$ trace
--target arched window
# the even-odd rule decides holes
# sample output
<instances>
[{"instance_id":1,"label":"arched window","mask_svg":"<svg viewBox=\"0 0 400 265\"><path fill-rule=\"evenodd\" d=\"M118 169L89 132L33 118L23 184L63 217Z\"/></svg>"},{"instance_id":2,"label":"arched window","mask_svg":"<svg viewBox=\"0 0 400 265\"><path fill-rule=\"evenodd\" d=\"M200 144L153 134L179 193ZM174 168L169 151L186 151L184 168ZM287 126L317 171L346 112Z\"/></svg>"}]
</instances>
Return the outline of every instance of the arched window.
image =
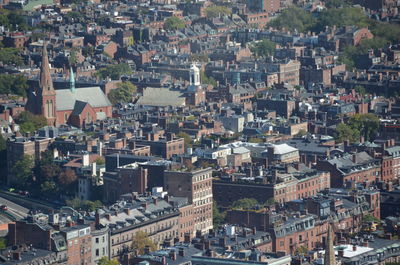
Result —
<instances>
[{"instance_id":1,"label":"arched window","mask_svg":"<svg viewBox=\"0 0 400 265\"><path fill-rule=\"evenodd\" d=\"M50 117L54 117L54 111L53 100L50 100L50 110L49 115Z\"/></svg>"},{"instance_id":2,"label":"arched window","mask_svg":"<svg viewBox=\"0 0 400 265\"><path fill-rule=\"evenodd\" d=\"M50 115L50 104L48 99L46 102L45 115L45 117L49 117Z\"/></svg>"}]
</instances>

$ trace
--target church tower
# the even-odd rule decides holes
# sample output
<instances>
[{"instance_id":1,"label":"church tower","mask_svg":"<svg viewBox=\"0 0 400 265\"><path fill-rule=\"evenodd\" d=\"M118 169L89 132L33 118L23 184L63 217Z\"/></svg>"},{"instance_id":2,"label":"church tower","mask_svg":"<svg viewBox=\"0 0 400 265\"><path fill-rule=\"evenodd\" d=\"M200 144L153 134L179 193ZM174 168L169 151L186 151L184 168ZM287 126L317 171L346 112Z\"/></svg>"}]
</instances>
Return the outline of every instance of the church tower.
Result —
<instances>
[{"instance_id":1,"label":"church tower","mask_svg":"<svg viewBox=\"0 0 400 265\"><path fill-rule=\"evenodd\" d=\"M201 85L200 78L200 71L198 67L194 64L192 64L190 70L190 85L193 86L199 86Z\"/></svg>"},{"instance_id":2,"label":"church tower","mask_svg":"<svg viewBox=\"0 0 400 265\"><path fill-rule=\"evenodd\" d=\"M332 224L329 224L328 228L328 232L325 249L324 264L325 265L336 265L335 253L334 248L333 239L333 235Z\"/></svg>"},{"instance_id":3,"label":"church tower","mask_svg":"<svg viewBox=\"0 0 400 265\"><path fill-rule=\"evenodd\" d=\"M47 45L48 44L44 43L42 53L42 60L40 73L39 86L37 93L38 99L38 105L40 103L39 114L44 116L47 119L48 125L56 126L56 91L54 90L52 78L51 78L49 62L47 51Z\"/></svg>"}]
</instances>

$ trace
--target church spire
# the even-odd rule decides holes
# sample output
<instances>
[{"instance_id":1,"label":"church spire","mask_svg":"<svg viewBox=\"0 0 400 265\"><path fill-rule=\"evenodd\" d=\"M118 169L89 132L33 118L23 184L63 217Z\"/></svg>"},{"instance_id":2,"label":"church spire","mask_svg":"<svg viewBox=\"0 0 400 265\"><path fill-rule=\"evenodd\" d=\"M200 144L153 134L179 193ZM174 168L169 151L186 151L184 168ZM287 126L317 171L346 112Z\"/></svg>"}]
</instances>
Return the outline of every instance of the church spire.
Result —
<instances>
[{"instance_id":1,"label":"church spire","mask_svg":"<svg viewBox=\"0 0 400 265\"><path fill-rule=\"evenodd\" d=\"M43 45L42 56L42 60L40 74L39 86L42 94L48 94L47 91L51 91L52 92L54 91L53 84L51 76L50 71L49 61L47 51L47 42L45 41Z\"/></svg>"},{"instance_id":2,"label":"church spire","mask_svg":"<svg viewBox=\"0 0 400 265\"><path fill-rule=\"evenodd\" d=\"M333 237L332 224L329 224L328 227L328 232L325 249L324 264L325 265L336 265L335 253L334 248L333 241Z\"/></svg>"},{"instance_id":3,"label":"church spire","mask_svg":"<svg viewBox=\"0 0 400 265\"><path fill-rule=\"evenodd\" d=\"M70 85L70 89L73 94L75 91L75 79L73 70L71 65L70 70L70 81L69 79Z\"/></svg>"}]
</instances>

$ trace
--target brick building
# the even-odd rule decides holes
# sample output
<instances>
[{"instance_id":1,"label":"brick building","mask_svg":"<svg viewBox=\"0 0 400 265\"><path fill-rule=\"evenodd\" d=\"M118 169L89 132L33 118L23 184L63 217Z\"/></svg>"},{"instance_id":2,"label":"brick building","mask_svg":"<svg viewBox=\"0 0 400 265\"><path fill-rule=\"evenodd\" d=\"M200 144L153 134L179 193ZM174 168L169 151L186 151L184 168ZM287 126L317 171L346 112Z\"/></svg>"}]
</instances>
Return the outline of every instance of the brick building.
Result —
<instances>
[{"instance_id":1,"label":"brick building","mask_svg":"<svg viewBox=\"0 0 400 265\"><path fill-rule=\"evenodd\" d=\"M166 240L170 240L179 237L179 230L178 221L180 214L179 210L163 199L148 197L139 197L138 195L130 193L122 196L123 201L119 201L103 213L96 213L96 226L110 227L110 258L122 257L123 254L131 252L131 248L132 240L139 231L145 232L157 245L161 244Z\"/></svg>"},{"instance_id":2,"label":"brick building","mask_svg":"<svg viewBox=\"0 0 400 265\"><path fill-rule=\"evenodd\" d=\"M91 231L91 227L88 225L75 225L70 222L71 226L64 227L60 229L61 232L64 236L67 242L67 254L68 258L67 265L71 265L82 264L80 265L88 264L92 264L92 252L91 245L92 247Z\"/></svg>"},{"instance_id":3,"label":"brick building","mask_svg":"<svg viewBox=\"0 0 400 265\"><path fill-rule=\"evenodd\" d=\"M341 157L330 159L331 160L318 161L316 167L317 169L330 172L331 176L331 187L341 188L347 185L363 184L368 186L374 183L381 178L381 165L379 160L375 159L370 156L365 152L350 154L346 154Z\"/></svg>"},{"instance_id":4,"label":"brick building","mask_svg":"<svg viewBox=\"0 0 400 265\"><path fill-rule=\"evenodd\" d=\"M182 171L165 171L164 176L164 189L170 194L174 196L187 197L192 205L193 203L193 210L194 226L195 230L201 230L202 232L206 232L213 227L213 223L212 208L213 204L212 173L212 168L204 168L206 169L201 169Z\"/></svg>"},{"instance_id":5,"label":"brick building","mask_svg":"<svg viewBox=\"0 0 400 265\"><path fill-rule=\"evenodd\" d=\"M174 155L179 155L184 154L185 150L184 149L184 138L175 138L173 134L169 134L164 138L160 138L159 134L149 134L146 139L139 140L135 140L135 143L139 145L145 145L150 146L151 154L155 156L159 156L164 158L169 159Z\"/></svg>"},{"instance_id":6,"label":"brick building","mask_svg":"<svg viewBox=\"0 0 400 265\"><path fill-rule=\"evenodd\" d=\"M113 203L119 199L121 195L128 193L135 192L142 194L146 192L147 188L147 180L148 176L147 169L140 167L137 163L133 163L118 167L114 172L107 172L103 175L104 187L103 197L104 201Z\"/></svg>"},{"instance_id":7,"label":"brick building","mask_svg":"<svg viewBox=\"0 0 400 265\"><path fill-rule=\"evenodd\" d=\"M263 177L263 182L246 181L232 178L228 179L226 178L213 181L213 195L219 206L228 207L235 201L244 198L255 198L258 202L263 203L272 199L276 202L283 203L293 200L314 196L319 192L330 187L330 176L328 172L311 171L307 172L283 173L274 171L270 176Z\"/></svg>"},{"instance_id":8,"label":"brick building","mask_svg":"<svg viewBox=\"0 0 400 265\"><path fill-rule=\"evenodd\" d=\"M14 184L18 182L14 177L12 170L15 163L19 160L25 155L31 156L35 161L40 159L42 152L47 151L49 146L53 141L53 139L41 137L26 138L22 137L18 137L7 142L7 182L10 186L10 184Z\"/></svg>"},{"instance_id":9,"label":"brick building","mask_svg":"<svg viewBox=\"0 0 400 265\"><path fill-rule=\"evenodd\" d=\"M264 110L264 109L277 111L276 112L276 114L287 118L291 117L294 111L295 111L296 105L294 100L287 99L283 100L277 99L257 99L257 109L260 110Z\"/></svg>"}]
</instances>

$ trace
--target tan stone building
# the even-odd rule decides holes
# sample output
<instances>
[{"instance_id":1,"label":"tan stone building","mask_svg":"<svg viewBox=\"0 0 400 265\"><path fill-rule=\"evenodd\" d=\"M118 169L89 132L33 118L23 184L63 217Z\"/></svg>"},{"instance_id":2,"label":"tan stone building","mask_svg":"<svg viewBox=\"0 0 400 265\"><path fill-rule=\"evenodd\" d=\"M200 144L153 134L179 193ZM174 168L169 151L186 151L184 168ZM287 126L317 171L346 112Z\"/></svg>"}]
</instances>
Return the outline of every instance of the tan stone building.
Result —
<instances>
[{"instance_id":1,"label":"tan stone building","mask_svg":"<svg viewBox=\"0 0 400 265\"><path fill-rule=\"evenodd\" d=\"M213 228L213 223L212 208L213 204L212 181L212 168L207 168L205 169L175 171L165 171L164 176L164 189L170 194L174 196L187 197L193 206L194 230L200 230L204 233Z\"/></svg>"}]
</instances>

